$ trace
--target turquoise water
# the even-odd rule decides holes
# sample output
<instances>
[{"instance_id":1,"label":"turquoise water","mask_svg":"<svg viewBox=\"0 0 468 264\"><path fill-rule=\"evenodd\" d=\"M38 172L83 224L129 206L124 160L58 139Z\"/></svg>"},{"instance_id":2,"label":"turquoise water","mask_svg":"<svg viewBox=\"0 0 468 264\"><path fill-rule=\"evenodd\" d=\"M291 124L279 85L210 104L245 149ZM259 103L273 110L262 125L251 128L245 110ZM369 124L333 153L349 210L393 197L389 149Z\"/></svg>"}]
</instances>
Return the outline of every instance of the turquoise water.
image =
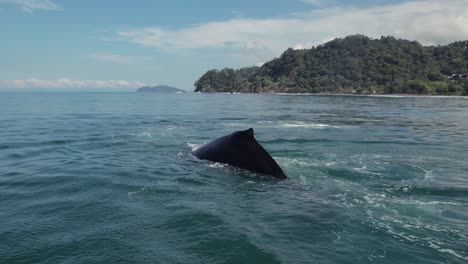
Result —
<instances>
[{"instance_id":1,"label":"turquoise water","mask_svg":"<svg viewBox=\"0 0 468 264\"><path fill-rule=\"evenodd\" d=\"M50 93L25 94L2 93L0 99L0 263L468 263L468 98L411 98L261 95L150 94ZM290 178L284 181L262 178L224 165L196 160L190 153L192 149L217 137L253 126L258 141L271 153Z\"/></svg>"}]
</instances>

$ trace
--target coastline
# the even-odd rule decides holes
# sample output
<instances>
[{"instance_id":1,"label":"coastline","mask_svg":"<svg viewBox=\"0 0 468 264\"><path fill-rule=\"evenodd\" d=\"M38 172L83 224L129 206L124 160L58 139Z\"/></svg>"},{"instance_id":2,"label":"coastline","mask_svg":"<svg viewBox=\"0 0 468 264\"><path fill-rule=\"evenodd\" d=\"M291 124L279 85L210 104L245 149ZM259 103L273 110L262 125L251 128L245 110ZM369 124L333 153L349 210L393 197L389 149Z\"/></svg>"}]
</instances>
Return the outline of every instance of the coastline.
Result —
<instances>
[{"instance_id":1,"label":"coastline","mask_svg":"<svg viewBox=\"0 0 468 264\"><path fill-rule=\"evenodd\" d=\"M468 96L458 95L430 95L408 94L360 94L338 93L278 93L274 92L264 93L242 93L238 92L234 93L224 92L194 92L192 93L209 94L230 94L234 95L243 94L248 94L271 95L294 96L335 96L358 97L378 97L401 98L406 97L410 98L414 97L418 97L425 98L423 97L432 98L468 98Z\"/></svg>"},{"instance_id":2,"label":"coastline","mask_svg":"<svg viewBox=\"0 0 468 264\"><path fill-rule=\"evenodd\" d=\"M456 97L464 98L468 98L468 96L456 95L429 95L407 94L345 94L347 93L339 94L327 94L301 93L292 93L294 94L288 93L276 93L274 94L286 95L290 95L301 96L299 95L308 96L337 96L358 97L391 97L395 98L412 97L418 97L425 98L423 97L434 98L458 98Z\"/></svg>"}]
</instances>

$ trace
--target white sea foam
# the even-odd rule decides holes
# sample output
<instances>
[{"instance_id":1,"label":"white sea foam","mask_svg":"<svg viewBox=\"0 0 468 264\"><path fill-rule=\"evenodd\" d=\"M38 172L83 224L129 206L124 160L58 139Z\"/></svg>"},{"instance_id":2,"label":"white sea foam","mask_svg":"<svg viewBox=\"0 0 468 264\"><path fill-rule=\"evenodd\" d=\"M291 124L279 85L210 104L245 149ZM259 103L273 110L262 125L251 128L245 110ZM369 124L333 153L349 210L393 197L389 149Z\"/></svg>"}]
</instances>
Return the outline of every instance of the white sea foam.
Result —
<instances>
[{"instance_id":1,"label":"white sea foam","mask_svg":"<svg viewBox=\"0 0 468 264\"><path fill-rule=\"evenodd\" d=\"M257 121L254 123L228 122L222 123L223 126L228 127L250 127L252 126L266 128L297 128L316 129L333 128L340 129L345 127L343 126L335 126L327 124L299 121L278 122L274 121L263 120L261 121Z\"/></svg>"},{"instance_id":2,"label":"white sea foam","mask_svg":"<svg viewBox=\"0 0 468 264\"><path fill-rule=\"evenodd\" d=\"M263 120L261 121L257 121L253 123L251 122L247 123L235 122L228 122L222 123L223 126L228 127L246 127L244 128L253 127L264 127L262 128L274 127L276 126L274 122L273 121Z\"/></svg>"},{"instance_id":3,"label":"white sea foam","mask_svg":"<svg viewBox=\"0 0 468 264\"><path fill-rule=\"evenodd\" d=\"M143 187L140 189L135 191L129 192L127 194L128 199L131 200L134 198L132 197L138 194L146 191L147 189L147 187Z\"/></svg>"},{"instance_id":4,"label":"white sea foam","mask_svg":"<svg viewBox=\"0 0 468 264\"><path fill-rule=\"evenodd\" d=\"M435 230L419 222L415 224L404 224L404 221L387 216L383 216L382 218L378 219L373 216L370 210L366 210L369 215L369 219L375 228L382 229L389 234L398 239L403 239L411 242L412 243L417 243L424 244L440 252L452 255L463 260L468 260L468 256L464 256L460 253L452 249L444 247L445 243L437 241L430 237L422 237L417 235L409 234L405 232L401 231L397 231L393 225L404 227L406 229L418 229L425 228L434 231L441 231L446 232L451 231L449 230ZM455 230L451 230L453 232L460 232Z\"/></svg>"},{"instance_id":5,"label":"white sea foam","mask_svg":"<svg viewBox=\"0 0 468 264\"><path fill-rule=\"evenodd\" d=\"M228 127L245 127L250 125L246 123L244 123L228 122L226 123L222 123L223 126Z\"/></svg>"},{"instance_id":6,"label":"white sea foam","mask_svg":"<svg viewBox=\"0 0 468 264\"><path fill-rule=\"evenodd\" d=\"M273 121L269 121L265 120L266 121L258 121L258 123L263 124L273 124Z\"/></svg>"},{"instance_id":7,"label":"white sea foam","mask_svg":"<svg viewBox=\"0 0 468 264\"><path fill-rule=\"evenodd\" d=\"M309 183L307 179L307 177L305 177L305 176L301 174L299 177L301 184L305 185L309 185Z\"/></svg>"},{"instance_id":8,"label":"white sea foam","mask_svg":"<svg viewBox=\"0 0 468 264\"><path fill-rule=\"evenodd\" d=\"M396 202L401 204L414 205L447 205L458 206L462 205L462 204L454 202L434 201L429 201L425 202L416 200L397 200Z\"/></svg>"},{"instance_id":9,"label":"white sea foam","mask_svg":"<svg viewBox=\"0 0 468 264\"><path fill-rule=\"evenodd\" d=\"M313 128L318 129L330 127L334 127L327 124L315 123L307 123L300 121L296 121L298 122L294 122L282 123L281 125L282 127L291 128ZM337 128L339 127L335 127L333 128Z\"/></svg>"},{"instance_id":10,"label":"white sea foam","mask_svg":"<svg viewBox=\"0 0 468 264\"><path fill-rule=\"evenodd\" d=\"M131 133L130 135L137 137L146 137L150 138L160 136L165 136L169 135L167 133L163 133L160 131L155 131L151 128L147 129L144 130L144 131L137 133Z\"/></svg>"},{"instance_id":11,"label":"white sea foam","mask_svg":"<svg viewBox=\"0 0 468 264\"><path fill-rule=\"evenodd\" d=\"M187 146L193 151L194 151L203 145L201 144L199 144L187 143Z\"/></svg>"},{"instance_id":12,"label":"white sea foam","mask_svg":"<svg viewBox=\"0 0 468 264\"><path fill-rule=\"evenodd\" d=\"M136 137L151 137L154 135L149 131L143 131L145 132L136 133L132 133L129 135Z\"/></svg>"},{"instance_id":13,"label":"white sea foam","mask_svg":"<svg viewBox=\"0 0 468 264\"><path fill-rule=\"evenodd\" d=\"M370 205L375 203L380 204L389 203L403 205L427 206L461 206L464 204L455 202L447 201L423 201L414 199L400 198L390 198L383 193L381 194L368 194L363 197ZM404 192L409 192L412 187L410 186L401 186L397 187Z\"/></svg>"},{"instance_id":14,"label":"white sea foam","mask_svg":"<svg viewBox=\"0 0 468 264\"><path fill-rule=\"evenodd\" d=\"M301 160L293 158L275 157L273 157L275 160L279 162L281 166L294 168L299 167L305 167L316 166L317 164L313 162L305 160Z\"/></svg>"},{"instance_id":15,"label":"white sea foam","mask_svg":"<svg viewBox=\"0 0 468 264\"><path fill-rule=\"evenodd\" d=\"M360 173L365 174L380 176L381 174L382 173L377 173L369 171L368 171L366 166L364 166L360 167L354 168L354 170Z\"/></svg>"},{"instance_id":16,"label":"white sea foam","mask_svg":"<svg viewBox=\"0 0 468 264\"><path fill-rule=\"evenodd\" d=\"M424 170L425 172L424 176L424 180L429 180L427 181L433 180L434 177L433 172L434 171L428 170Z\"/></svg>"},{"instance_id":17,"label":"white sea foam","mask_svg":"<svg viewBox=\"0 0 468 264\"><path fill-rule=\"evenodd\" d=\"M452 255L456 257L461 259L466 260L468 261L468 257L463 256L460 254L451 249L441 247L437 242L433 241L429 241L429 247L433 248L442 253L447 253ZM439 243L442 244L444 243Z\"/></svg>"},{"instance_id":18,"label":"white sea foam","mask_svg":"<svg viewBox=\"0 0 468 264\"><path fill-rule=\"evenodd\" d=\"M208 167L217 168L222 168L226 166L226 164L216 162L214 163L210 163L209 162Z\"/></svg>"}]
</instances>

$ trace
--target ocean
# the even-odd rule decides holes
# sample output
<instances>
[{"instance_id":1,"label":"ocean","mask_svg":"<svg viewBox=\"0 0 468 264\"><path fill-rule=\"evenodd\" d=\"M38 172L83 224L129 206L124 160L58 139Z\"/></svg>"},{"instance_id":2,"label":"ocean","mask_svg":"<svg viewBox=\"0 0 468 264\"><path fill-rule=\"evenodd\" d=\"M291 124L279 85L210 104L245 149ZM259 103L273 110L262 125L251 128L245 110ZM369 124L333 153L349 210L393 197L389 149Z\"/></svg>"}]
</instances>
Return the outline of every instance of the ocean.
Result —
<instances>
[{"instance_id":1,"label":"ocean","mask_svg":"<svg viewBox=\"0 0 468 264\"><path fill-rule=\"evenodd\" d=\"M220 94L64 93L0 93L0 263L426 263L468 263L468 97L381 97ZM256 138L281 166L289 178L283 181L263 177L222 164L198 160L190 154L193 149L218 137L253 127Z\"/></svg>"}]
</instances>

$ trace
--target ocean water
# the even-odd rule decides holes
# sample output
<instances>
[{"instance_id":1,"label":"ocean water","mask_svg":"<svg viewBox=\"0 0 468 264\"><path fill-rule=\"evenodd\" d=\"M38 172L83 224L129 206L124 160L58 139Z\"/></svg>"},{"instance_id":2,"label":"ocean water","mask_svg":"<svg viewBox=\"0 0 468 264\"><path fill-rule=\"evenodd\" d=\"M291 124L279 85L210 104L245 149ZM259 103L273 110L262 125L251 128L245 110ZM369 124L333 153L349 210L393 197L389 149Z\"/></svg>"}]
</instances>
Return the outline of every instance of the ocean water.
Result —
<instances>
[{"instance_id":1,"label":"ocean water","mask_svg":"<svg viewBox=\"0 0 468 264\"><path fill-rule=\"evenodd\" d=\"M0 263L468 263L468 98L251 95L91 93L1 93L0 101ZM290 178L283 181L258 176L226 165L197 160L190 154L191 150L220 136L250 127L254 128L257 140L269 151Z\"/></svg>"}]
</instances>

